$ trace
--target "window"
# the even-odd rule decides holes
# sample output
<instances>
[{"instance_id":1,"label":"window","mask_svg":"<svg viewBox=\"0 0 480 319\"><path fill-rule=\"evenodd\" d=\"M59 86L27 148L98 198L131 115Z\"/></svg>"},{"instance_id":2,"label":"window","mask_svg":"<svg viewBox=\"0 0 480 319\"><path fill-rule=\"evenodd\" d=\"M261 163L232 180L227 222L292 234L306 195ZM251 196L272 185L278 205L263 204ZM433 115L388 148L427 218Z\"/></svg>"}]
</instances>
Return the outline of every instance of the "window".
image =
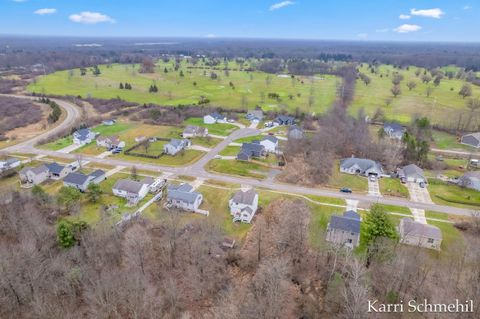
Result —
<instances>
[{"instance_id":1,"label":"window","mask_svg":"<svg viewBox=\"0 0 480 319\"><path fill-rule=\"evenodd\" d=\"M347 239L347 243L351 244L353 242L352 239Z\"/></svg>"},{"instance_id":2,"label":"window","mask_svg":"<svg viewBox=\"0 0 480 319\"><path fill-rule=\"evenodd\" d=\"M434 239L432 238L428 238L427 242L430 243L434 243Z\"/></svg>"}]
</instances>

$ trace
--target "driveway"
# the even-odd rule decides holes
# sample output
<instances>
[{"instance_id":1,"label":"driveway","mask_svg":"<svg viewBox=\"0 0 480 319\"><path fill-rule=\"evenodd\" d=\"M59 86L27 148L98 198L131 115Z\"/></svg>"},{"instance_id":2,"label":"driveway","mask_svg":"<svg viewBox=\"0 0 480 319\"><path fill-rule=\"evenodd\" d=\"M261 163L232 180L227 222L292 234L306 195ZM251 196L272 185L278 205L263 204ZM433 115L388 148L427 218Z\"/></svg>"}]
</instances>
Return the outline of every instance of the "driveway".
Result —
<instances>
[{"instance_id":1,"label":"driveway","mask_svg":"<svg viewBox=\"0 0 480 319\"><path fill-rule=\"evenodd\" d=\"M371 181L369 177L368 182L368 195L371 196L381 197L382 196L380 192L378 179L375 179L375 181Z\"/></svg>"},{"instance_id":2,"label":"driveway","mask_svg":"<svg viewBox=\"0 0 480 319\"><path fill-rule=\"evenodd\" d=\"M409 182L407 184L407 188L409 192L411 200L417 202L428 204L433 204L428 191L426 187L422 189L417 183ZM410 208L415 221L425 224L427 223L425 216L425 210L416 208Z\"/></svg>"}]
</instances>

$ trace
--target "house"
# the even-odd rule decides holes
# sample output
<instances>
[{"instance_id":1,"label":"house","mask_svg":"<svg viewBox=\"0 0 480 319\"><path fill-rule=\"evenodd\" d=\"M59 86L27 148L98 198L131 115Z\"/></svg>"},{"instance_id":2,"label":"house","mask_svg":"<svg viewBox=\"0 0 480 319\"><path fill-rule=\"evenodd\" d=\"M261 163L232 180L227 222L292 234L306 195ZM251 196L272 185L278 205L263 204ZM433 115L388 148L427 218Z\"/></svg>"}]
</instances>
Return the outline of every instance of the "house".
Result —
<instances>
[{"instance_id":1,"label":"house","mask_svg":"<svg viewBox=\"0 0 480 319\"><path fill-rule=\"evenodd\" d=\"M266 156L266 151L264 146L258 143L243 143L240 151L237 155L237 160L249 161L252 157L255 157L260 158Z\"/></svg>"},{"instance_id":2,"label":"house","mask_svg":"<svg viewBox=\"0 0 480 319\"><path fill-rule=\"evenodd\" d=\"M195 192L192 186L186 183L179 185L168 185L167 190L167 201L168 205L181 209L191 211L197 211L199 207L203 200L203 195L197 192Z\"/></svg>"},{"instance_id":3,"label":"house","mask_svg":"<svg viewBox=\"0 0 480 319\"><path fill-rule=\"evenodd\" d=\"M397 123L391 122L392 123L385 122L387 123L384 123L383 129L386 135L393 139L402 140L403 137L406 131L406 129L401 125Z\"/></svg>"},{"instance_id":4,"label":"house","mask_svg":"<svg viewBox=\"0 0 480 319\"><path fill-rule=\"evenodd\" d=\"M121 179L116 182L112 190L114 195L127 199L128 203L131 205L135 205L145 197L148 193L149 189L147 185L141 182L131 180L127 179Z\"/></svg>"},{"instance_id":5,"label":"house","mask_svg":"<svg viewBox=\"0 0 480 319\"><path fill-rule=\"evenodd\" d=\"M21 161L15 158L8 158L5 160L0 161L0 170L6 170L10 169L15 168L21 165Z\"/></svg>"},{"instance_id":6,"label":"house","mask_svg":"<svg viewBox=\"0 0 480 319\"><path fill-rule=\"evenodd\" d=\"M147 185L150 188L152 184L153 184L155 180L151 177L149 176L147 176L143 178L140 182L142 182L142 183Z\"/></svg>"},{"instance_id":7,"label":"house","mask_svg":"<svg viewBox=\"0 0 480 319\"><path fill-rule=\"evenodd\" d=\"M469 171L459 178L458 182L458 186L464 187L480 191L480 171Z\"/></svg>"},{"instance_id":8,"label":"house","mask_svg":"<svg viewBox=\"0 0 480 319\"><path fill-rule=\"evenodd\" d=\"M104 147L108 149L118 148L122 148L125 147L125 142L121 141L118 136L101 136L96 139L97 146Z\"/></svg>"},{"instance_id":9,"label":"house","mask_svg":"<svg viewBox=\"0 0 480 319\"><path fill-rule=\"evenodd\" d=\"M295 118L291 116L285 115L280 115L273 121L279 125L285 125L289 126L290 125L294 125L295 123Z\"/></svg>"},{"instance_id":10,"label":"house","mask_svg":"<svg viewBox=\"0 0 480 319\"><path fill-rule=\"evenodd\" d=\"M435 226L421 223L417 222L410 218L406 217L401 219L398 229L400 234L400 242L405 244L427 248L433 249L440 250L442 239L442 234L439 228Z\"/></svg>"},{"instance_id":11,"label":"house","mask_svg":"<svg viewBox=\"0 0 480 319\"><path fill-rule=\"evenodd\" d=\"M149 189L151 193L156 193L163 189L166 183L166 179L163 179L157 178L153 181L154 182L150 184Z\"/></svg>"},{"instance_id":12,"label":"house","mask_svg":"<svg viewBox=\"0 0 480 319\"><path fill-rule=\"evenodd\" d=\"M351 248L357 247L360 242L360 231L361 219L358 213L354 211L345 211L342 216L336 215L331 216L330 222L327 227L327 233L326 240L333 243Z\"/></svg>"},{"instance_id":13,"label":"house","mask_svg":"<svg viewBox=\"0 0 480 319\"><path fill-rule=\"evenodd\" d=\"M217 112L213 112L213 113L206 115L203 117L204 124L208 124L223 123L227 122L227 118L219 113Z\"/></svg>"},{"instance_id":14,"label":"house","mask_svg":"<svg viewBox=\"0 0 480 319\"><path fill-rule=\"evenodd\" d=\"M165 154L172 155L172 156L187 148L191 145L191 142L187 139L171 139L170 143L165 144L163 148Z\"/></svg>"},{"instance_id":15,"label":"house","mask_svg":"<svg viewBox=\"0 0 480 319\"><path fill-rule=\"evenodd\" d=\"M104 123L102 124L109 126L111 126L115 124L116 122L116 120L112 119L108 119L101 122Z\"/></svg>"},{"instance_id":16,"label":"house","mask_svg":"<svg viewBox=\"0 0 480 319\"><path fill-rule=\"evenodd\" d=\"M233 222L239 221L246 223L250 223L258 208L258 194L255 190L252 189L245 191L241 190L235 193L229 201L230 212L233 217Z\"/></svg>"},{"instance_id":17,"label":"house","mask_svg":"<svg viewBox=\"0 0 480 319\"><path fill-rule=\"evenodd\" d=\"M58 180L63 178L72 171L72 170L71 166L64 166L59 164L55 162L51 163L45 164L49 172L49 178L53 179L54 180Z\"/></svg>"},{"instance_id":18,"label":"house","mask_svg":"<svg viewBox=\"0 0 480 319\"><path fill-rule=\"evenodd\" d=\"M253 143L257 143L264 146L266 151L272 153L278 152L277 151L279 142L277 138L269 135L269 136L264 137L261 141L253 141Z\"/></svg>"},{"instance_id":19,"label":"house","mask_svg":"<svg viewBox=\"0 0 480 319\"><path fill-rule=\"evenodd\" d=\"M182 134L183 138L196 137L206 137L208 134L208 129L203 127L188 125L184 130Z\"/></svg>"},{"instance_id":20,"label":"house","mask_svg":"<svg viewBox=\"0 0 480 319\"><path fill-rule=\"evenodd\" d=\"M138 142L136 143L144 141L146 138L145 136L137 136L139 137L135 137L135 142Z\"/></svg>"},{"instance_id":21,"label":"house","mask_svg":"<svg viewBox=\"0 0 480 319\"><path fill-rule=\"evenodd\" d=\"M381 165L379 163L369 159L356 158L352 156L351 158L347 158L340 161L340 170L342 173L363 175L364 176L369 176L371 175L380 177L383 173L383 170Z\"/></svg>"},{"instance_id":22,"label":"house","mask_svg":"<svg viewBox=\"0 0 480 319\"><path fill-rule=\"evenodd\" d=\"M260 122L263 118L264 117L263 112L262 110L251 110L247 112L246 119L253 121Z\"/></svg>"},{"instance_id":23,"label":"house","mask_svg":"<svg viewBox=\"0 0 480 319\"><path fill-rule=\"evenodd\" d=\"M40 184L45 181L49 178L49 172L48 168L44 165L40 165L42 166L32 167L28 167L21 170L20 169L19 176L22 184L31 184L36 185Z\"/></svg>"},{"instance_id":24,"label":"house","mask_svg":"<svg viewBox=\"0 0 480 319\"><path fill-rule=\"evenodd\" d=\"M73 133L73 140L74 144L81 145L83 145L91 143L96 136L96 133L92 132L89 128L83 128L78 130Z\"/></svg>"},{"instance_id":25,"label":"house","mask_svg":"<svg viewBox=\"0 0 480 319\"><path fill-rule=\"evenodd\" d=\"M88 188L91 183L99 184L101 182L106 179L106 173L102 170L97 170L86 176L84 173L71 173L66 176L63 181L65 186L69 187L73 187L81 191L81 192L85 192Z\"/></svg>"},{"instance_id":26,"label":"house","mask_svg":"<svg viewBox=\"0 0 480 319\"><path fill-rule=\"evenodd\" d=\"M476 132L476 133L467 134L462 136L461 139L461 144L468 145L476 148L480 148L480 132Z\"/></svg>"},{"instance_id":27,"label":"house","mask_svg":"<svg viewBox=\"0 0 480 319\"><path fill-rule=\"evenodd\" d=\"M293 125L289 127L288 134L288 138L291 139L302 139L304 135L304 133L302 129L296 125Z\"/></svg>"},{"instance_id":28,"label":"house","mask_svg":"<svg viewBox=\"0 0 480 319\"><path fill-rule=\"evenodd\" d=\"M411 164L406 166L399 170L399 178L404 182L425 183L427 182L427 178L426 180L423 170L415 164Z\"/></svg>"}]
</instances>

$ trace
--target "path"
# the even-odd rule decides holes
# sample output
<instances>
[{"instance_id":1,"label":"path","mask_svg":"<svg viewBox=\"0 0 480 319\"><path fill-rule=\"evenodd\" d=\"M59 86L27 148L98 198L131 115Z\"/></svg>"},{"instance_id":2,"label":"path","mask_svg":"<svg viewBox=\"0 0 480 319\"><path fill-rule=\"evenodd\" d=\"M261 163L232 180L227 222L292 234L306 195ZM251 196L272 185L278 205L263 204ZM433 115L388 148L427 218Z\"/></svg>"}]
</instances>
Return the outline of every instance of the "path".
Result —
<instances>
[{"instance_id":1,"label":"path","mask_svg":"<svg viewBox=\"0 0 480 319\"><path fill-rule=\"evenodd\" d=\"M381 197L379 182L377 178L373 181L368 178L368 195L371 196Z\"/></svg>"},{"instance_id":2,"label":"path","mask_svg":"<svg viewBox=\"0 0 480 319\"><path fill-rule=\"evenodd\" d=\"M410 197L413 201L431 204L433 203L426 187L422 188L417 183L409 182L407 184L407 188L409 192ZM416 208L410 208L415 221L425 224L427 223L425 216L425 210Z\"/></svg>"}]
</instances>

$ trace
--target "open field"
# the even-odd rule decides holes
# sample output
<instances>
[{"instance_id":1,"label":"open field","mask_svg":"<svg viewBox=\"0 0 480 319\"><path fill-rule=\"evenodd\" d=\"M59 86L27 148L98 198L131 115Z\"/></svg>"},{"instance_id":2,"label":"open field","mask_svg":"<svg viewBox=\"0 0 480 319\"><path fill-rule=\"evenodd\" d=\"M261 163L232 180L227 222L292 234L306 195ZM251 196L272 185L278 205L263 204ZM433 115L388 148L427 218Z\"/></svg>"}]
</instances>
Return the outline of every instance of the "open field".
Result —
<instances>
[{"instance_id":1,"label":"open field","mask_svg":"<svg viewBox=\"0 0 480 319\"><path fill-rule=\"evenodd\" d=\"M191 164L195 162L207 153L197 150L188 149L180 153L175 156L168 155L164 155L157 159L147 158L137 156L129 155L124 154L124 153L113 155L111 157L129 161L147 163L170 166L182 166Z\"/></svg>"},{"instance_id":2,"label":"open field","mask_svg":"<svg viewBox=\"0 0 480 319\"><path fill-rule=\"evenodd\" d=\"M450 123L451 119L456 118L457 112L469 112L465 105L466 101L458 93L460 89L465 82L463 80L443 78L437 87L431 81L428 85L421 82L421 77L423 70L418 78L415 74L416 67L411 67L407 70L394 69L391 65L382 65L377 68L377 72L374 74L369 71L367 63L362 65L364 66L359 68L361 72L371 78L371 83L367 86L359 79L356 86L354 100L350 109L351 114L356 114L360 108L364 108L368 115L373 115L378 108L382 109L388 119L398 121L406 124L411 121L411 115L416 114L424 115L429 117L433 123ZM398 72L405 77L400 84L402 93L394 99L390 90L393 86L392 81L394 72ZM480 96L480 87L472 85L473 96ZM417 86L410 91L406 85L410 81L416 81ZM433 90L429 97L426 96L427 87L431 87ZM391 103L388 107L386 101L391 99Z\"/></svg>"},{"instance_id":3,"label":"open field","mask_svg":"<svg viewBox=\"0 0 480 319\"><path fill-rule=\"evenodd\" d=\"M401 183L399 179L395 178L380 178L379 181L380 189L380 193L383 195L393 196L407 198L409 197L408 189Z\"/></svg>"},{"instance_id":4,"label":"open field","mask_svg":"<svg viewBox=\"0 0 480 319\"><path fill-rule=\"evenodd\" d=\"M293 79L289 76L283 77L256 71L251 72L230 70L227 76L223 70L203 69L189 69L192 65L183 60L178 71L174 71L174 61L167 62L157 61L155 72L151 74L139 73L140 65L121 65L117 64L100 66L101 74L95 77L89 69L85 76L81 76L79 68L72 71L61 71L39 78L27 88L31 92L49 94L70 95L100 98L114 98L119 97L127 101L142 103L154 103L164 105L174 105L199 103L202 96L211 100L210 104L230 108L262 106L265 110L274 109L286 109L293 112L297 107L304 111L321 113L331 106L335 98L336 77L325 75L318 77L297 77ZM125 90L119 89L120 82L128 82L133 86L132 90ZM151 84L156 84L160 91L156 93L148 93ZM268 98L268 93L275 93L279 95L279 100ZM313 95L313 105L309 106L309 98L311 91ZM210 75L214 71L218 77L213 80ZM165 67L168 73L164 73ZM219 68L223 69L223 64Z\"/></svg>"},{"instance_id":5,"label":"open field","mask_svg":"<svg viewBox=\"0 0 480 319\"><path fill-rule=\"evenodd\" d=\"M207 163L206 169L213 172L231 175L236 175L244 177L250 177L262 180L262 179L266 178L266 174L268 173L268 168L258 164L250 162L246 162L233 160L225 160L215 159Z\"/></svg>"},{"instance_id":6,"label":"open field","mask_svg":"<svg viewBox=\"0 0 480 319\"><path fill-rule=\"evenodd\" d=\"M428 189L430 193L431 197L434 202L438 204L454 206L464 208L469 208L477 210L480 209L480 192L472 189L464 188L454 185L446 183L436 179L429 179Z\"/></svg>"},{"instance_id":7,"label":"open field","mask_svg":"<svg viewBox=\"0 0 480 319\"><path fill-rule=\"evenodd\" d=\"M228 136L229 135L234 131L238 129L238 127L234 125L228 123L224 123L206 124L203 122L203 118L189 118L184 121L185 126L186 125L191 125L203 127L209 128L208 129L209 134L224 136Z\"/></svg>"},{"instance_id":8,"label":"open field","mask_svg":"<svg viewBox=\"0 0 480 319\"><path fill-rule=\"evenodd\" d=\"M439 131L433 129L432 134L434 140L433 147L440 149L456 150L467 151L475 153L479 151L473 147L466 145L460 143L460 136L458 137L454 135Z\"/></svg>"}]
</instances>

